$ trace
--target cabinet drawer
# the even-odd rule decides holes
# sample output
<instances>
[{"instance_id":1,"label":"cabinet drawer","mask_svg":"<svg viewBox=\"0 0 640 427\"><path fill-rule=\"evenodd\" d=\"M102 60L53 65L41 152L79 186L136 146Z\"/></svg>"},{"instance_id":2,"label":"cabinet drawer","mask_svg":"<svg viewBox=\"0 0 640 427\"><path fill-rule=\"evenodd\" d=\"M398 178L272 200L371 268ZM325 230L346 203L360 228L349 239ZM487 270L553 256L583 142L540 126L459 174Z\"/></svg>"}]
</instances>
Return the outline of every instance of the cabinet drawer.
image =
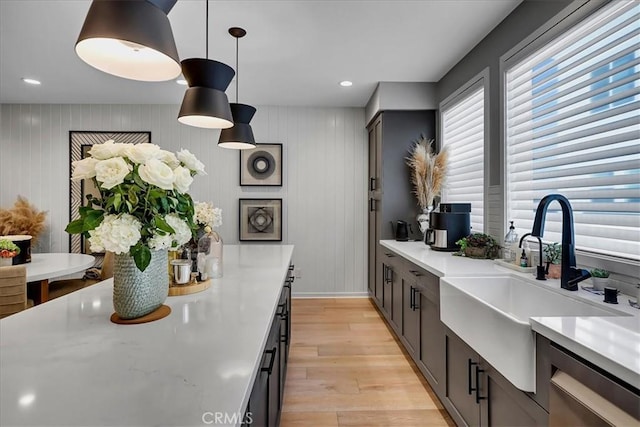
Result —
<instances>
[{"instance_id":1,"label":"cabinet drawer","mask_svg":"<svg viewBox=\"0 0 640 427\"><path fill-rule=\"evenodd\" d=\"M408 274L414 278L415 278L415 283L420 290L421 293L431 301L439 305L439 278L427 271L412 264L410 264L408 270Z\"/></svg>"},{"instance_id":2,"label":"cabinet drawer","mask_svg":"<svg viewBox=\"0 0 640 427\"><path fill-rule=\"evenodd\" d=\"M558 372L566 373L570 379L580 379L578 384L601 398L606 400L634 418L636 426L640 421L640 393L630 385L623 383L616 378L611 378L571 354L555 343L551 343L549 351L551 364L556 370L552 378L551 394L557 394L553 397L557 399L562 388L557 379ZM575 386L565 376L561 376L561 383ZM552 402L553 398L550 397L550 406L549 410L550 416L554 409ZM556 378L555 385L553 378Z\"/></svg>"}]
</instances>

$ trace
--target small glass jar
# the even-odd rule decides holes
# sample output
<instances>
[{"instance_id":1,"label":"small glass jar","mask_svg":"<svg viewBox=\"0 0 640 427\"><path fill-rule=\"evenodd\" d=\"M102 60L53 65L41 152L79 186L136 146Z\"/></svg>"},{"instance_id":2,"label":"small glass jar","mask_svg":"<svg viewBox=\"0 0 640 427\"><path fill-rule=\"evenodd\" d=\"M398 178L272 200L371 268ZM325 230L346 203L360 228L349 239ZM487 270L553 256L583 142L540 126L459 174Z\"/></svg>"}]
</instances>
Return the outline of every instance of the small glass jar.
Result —
<instances>
[{"instance_id":1,"label":"small glass jar","mask_svg":"<svg viewBox=\"0 0 640 427\"><path fill-rule=\"evenodd\" d=\"M200 280L207 280L213 278L219 278L223 277L223 241L219 234L207 226L205 229L205 234L198 240L197 269L200 275Z\"/></svg>"}]
</instances>

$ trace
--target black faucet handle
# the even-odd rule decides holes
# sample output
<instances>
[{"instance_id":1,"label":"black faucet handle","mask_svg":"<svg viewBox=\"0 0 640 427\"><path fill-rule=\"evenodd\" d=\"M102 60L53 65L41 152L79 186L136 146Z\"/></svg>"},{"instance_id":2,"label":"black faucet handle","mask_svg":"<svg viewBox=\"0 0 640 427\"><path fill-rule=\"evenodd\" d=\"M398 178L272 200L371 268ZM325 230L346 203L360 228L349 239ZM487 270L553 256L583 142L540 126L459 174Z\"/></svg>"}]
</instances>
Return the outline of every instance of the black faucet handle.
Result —
<instances>
[{"instance_id":1,"label":"black faucet handle","mask_svg":"<svg viewBox=\"0 0 640 427\"><path fill-rule=\"evenodd\" d=\"M588 270L574 267L570 267L569 272L569 276L568 285L572 286L584 280L592 276Z\"/></svg>"},{"instance_id":2,"label":"black faucet handle","mask_svg":"<svg viewBox=\"0 0 640 427\"><path fill-rule=\"evenodd\" d=\"M544 265L538 265L536 268L536 279L539 280L546 280L546 269Z\"/></svg>"}]
</instances>

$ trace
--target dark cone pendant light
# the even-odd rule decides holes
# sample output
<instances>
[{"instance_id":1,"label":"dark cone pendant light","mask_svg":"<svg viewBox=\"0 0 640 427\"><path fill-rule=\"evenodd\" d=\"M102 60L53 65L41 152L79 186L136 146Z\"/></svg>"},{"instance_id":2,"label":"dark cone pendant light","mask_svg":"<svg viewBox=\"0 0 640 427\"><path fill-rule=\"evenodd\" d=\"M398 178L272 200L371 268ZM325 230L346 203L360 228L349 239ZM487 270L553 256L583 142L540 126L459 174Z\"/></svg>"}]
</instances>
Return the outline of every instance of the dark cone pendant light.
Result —
<instances>
[{"instance_id":1,"label":"dark cone pendant light","mask_svg":"<svg viewBox=\"0 0 640 427\"><path fill-rule=\"evenodd\" d=\"M182 61L182 70L189 87L185 93L177 121L187 125L204 128L221 129L230 128L234 124L228 98L225 92L235 74L232 68L225 64L217 61L199 58L191 58Z\"/></svg>"},{"instance_id":2,"label":"dark cone pendant light","mask_svg":"<svg viewBox=\"0 0 640 427\"><path fill-rule=\"evenodd\" d=\"M238 103L239 74L238 69L238 40L246 35L246 31L243 28L233 27L228 31L236 40L236 73L236 103L230 104L234 123L233 127L221 131L218 144L220 147L234 149L248 149L255 148L256 146L252 129L249 123L257 110L249 105Z\"/></svg>"},{"instance_id":3,"label":"dark cone pendant light","mask_svg":"<svg viewBox=\"0 0 640 427\"><path fill-rule=\"evenodd\" d=\"M177 77L181 72L179 59L169 20L167 15L178 0L132 0L128 1L100 0L93 0L76 44L75 49L78 56L89 65L106 73L129 79L144 81L165 81Z\"/></svg>"},{"instance_id":4,"label":"dark cone pendant light","mask_svg":"<svg viewBox=\"0 0 640 427\"><path fill-rule=\"evenodd\" d=\"M233 126L233 118L226 93L225 93L235 74L234 69L223 63L208 59L208 17L209 11L208 0L206 0L206 59L198 58L186 59L182 61L182 72L189 87L185 93L177 120L184 124L201 128L220 129L226 129Z\"/></svg>"}]
</instances>

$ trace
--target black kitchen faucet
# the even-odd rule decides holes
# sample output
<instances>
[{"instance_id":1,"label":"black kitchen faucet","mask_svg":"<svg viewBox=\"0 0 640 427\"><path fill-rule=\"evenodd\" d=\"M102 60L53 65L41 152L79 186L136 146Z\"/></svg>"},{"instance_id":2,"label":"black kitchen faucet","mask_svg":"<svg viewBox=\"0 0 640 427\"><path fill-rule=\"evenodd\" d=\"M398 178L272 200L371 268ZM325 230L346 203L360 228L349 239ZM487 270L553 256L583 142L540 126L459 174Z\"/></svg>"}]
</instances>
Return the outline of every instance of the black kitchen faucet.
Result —
<instances>
[{"instance_id":1,"label":"black kitchen faucet","mask_svg":"<svg viewBox=\"0 0 640 427\"><path fill-rule=\"evenodd\" d=\"M543 237L546 214L548 207L551 202L556 201L560 204L562 211L562 239L561 243L562 247L561 272L561 288L572 291L578 291L578 283L590 277L590 273L584 269L580 269L576 267L575 252L575 240L572 208L568 199L560 194L551 194L542 198L537 208L531 236L542 238Z\"/></svg>"}]
</instances>

